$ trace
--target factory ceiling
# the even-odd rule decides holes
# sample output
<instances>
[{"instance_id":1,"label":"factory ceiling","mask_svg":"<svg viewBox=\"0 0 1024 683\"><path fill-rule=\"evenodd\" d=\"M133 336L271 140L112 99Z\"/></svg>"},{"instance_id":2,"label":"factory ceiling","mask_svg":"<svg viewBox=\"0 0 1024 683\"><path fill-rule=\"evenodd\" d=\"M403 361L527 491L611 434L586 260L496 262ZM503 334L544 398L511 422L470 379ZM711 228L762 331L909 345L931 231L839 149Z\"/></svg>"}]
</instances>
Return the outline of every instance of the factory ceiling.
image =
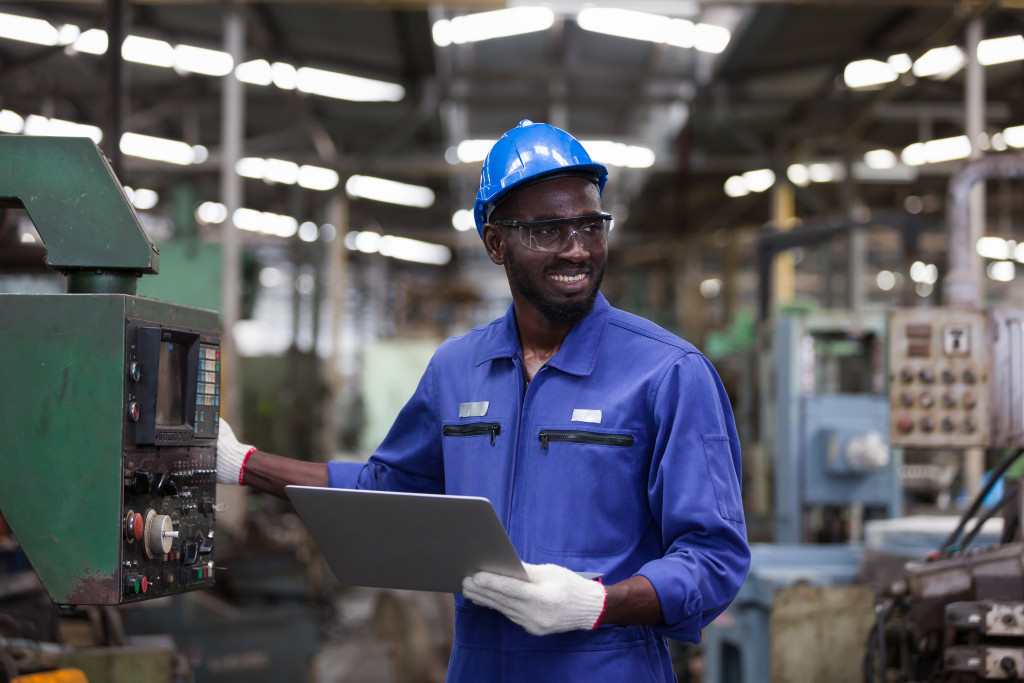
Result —
<instances>
[{"instance_id":1,"label":"factory ceiling","mask_svg":"<svg viewBox=\"0 0 1024 683\"><path fill-rule=\"evenodd\" d=\"M814 219L861 210L903 210L908 197L941 198L955 162L874 169L864 163L864 153L888 149L897 158L912 144L964 134L965 70L954 66L935 76L894 75L891 83L851 89L844 79L849 64L863 59L899 65L898 55L913 62L933 48L965 45L965 25L981 17L986 38L1019 36L1024 29L1021 3L872 0L598 2L724 28L732 35L721 53L610 35L581 27L582 1L553 0L550 27L521 35L441 46L433 38L436 22L506 6L497 0L449 2L355 0L346 2L247 2L237 5L245 20L245 60L360 76L402 86L397 101L351 101L271 84L245 86L244 156L280 160L337 171L342 189L349 175L367 175L429 187L437 197L429 208L404 207L363 199L350 202L350 226L456 245L473 234L453 231L452 214L471 206L481 164L457 162L455 148L464 140L492 140L523 118L555 123L584 140L612 141L654 152L642 168L614 167L606 203L619 218L616 228L621 245L763 223L771 217L770 191L758 191L756 178L727 195L726 181L750 171L772 169L778 182L795 178L796 214ZM123 182L170 197L174 186L189 185L199 202L219 200L224 78L169 67L124 62L121 131L115 131L112 58L59 44L48 46L0 36L0 110L89 124L105 131L104 149L124 131L205 146L205 161L180 166L126 155L118 163ZM115 30L110 8L124 6L125 34L202 48L222 49L227 2L3 2L0 13L44 19L53 26L74 25L82 37L91 29ZM1002 148L1001 130L1024 123L1023 55L982 69L988 98L984 121L993 147ZM315 220L330 193L262 179L245 179L243 207Z\"/></svg>"}]
</instances>

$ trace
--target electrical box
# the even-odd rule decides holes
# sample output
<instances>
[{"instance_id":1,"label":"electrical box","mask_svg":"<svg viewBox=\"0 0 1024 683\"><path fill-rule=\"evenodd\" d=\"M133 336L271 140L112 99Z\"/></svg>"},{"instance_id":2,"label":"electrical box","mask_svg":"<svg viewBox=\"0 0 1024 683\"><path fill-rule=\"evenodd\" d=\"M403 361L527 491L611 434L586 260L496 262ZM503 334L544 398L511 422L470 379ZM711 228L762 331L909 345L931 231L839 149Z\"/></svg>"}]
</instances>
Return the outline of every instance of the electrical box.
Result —
<instances>
[{"instance_id":1,"label":"electrical box","mask_svg":"<svg viewBox=\"0 0 1024 683\"><path fill-rule=\"evenodd\" d=\"M0 394L0 463L0 509L54 603L118 605L212 585L214 578L216 447L220 394L219 322L216 313L126 294L14 295L0 295L0 374L3 378Z\"/></svg>"},{"instance_id":2,"label":"electrical box","mask_svg":"<svg viewBox=\"0 0 1024 683\"><path fill-rule=\"evenodd\" d=\"M983 310L947 307L923 307L893 311L890 317L889 376L890 432L892 445L923 448L1002 447L1024 445L1024 312L1007 309Z\"/></svg>"}]
</instances>

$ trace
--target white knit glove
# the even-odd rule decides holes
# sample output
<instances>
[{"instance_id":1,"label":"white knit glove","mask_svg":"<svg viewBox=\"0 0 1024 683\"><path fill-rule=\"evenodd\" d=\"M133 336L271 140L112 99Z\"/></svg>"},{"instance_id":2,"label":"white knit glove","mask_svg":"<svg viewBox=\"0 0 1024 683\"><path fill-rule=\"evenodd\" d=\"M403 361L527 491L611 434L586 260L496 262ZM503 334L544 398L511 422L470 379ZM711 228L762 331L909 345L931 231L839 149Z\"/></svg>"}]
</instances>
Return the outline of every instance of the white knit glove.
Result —
<instances>
[{"instance_id":1,"label":"white knit glove","mask_svg":"<svg viewBox=\"0 0 1024 683\"><path fill-rule=\"evenodd\" d=\"M535 565L523 563L531 581L525 581L488 572L479 572L463 579L463 594L475 603L499 611L534 635L544 635L575 630L591 630L597 627L604 612L607 596L606 588L597 581L587 579L566 568L553 564Z\"/></svg>"},{"instance_id":2,"label":"white knit glove","mask_svg":"<svg viewBox=\"0 0 1024 683\"><path fill-rule=\"evenodd\" d=\"M219 419L219 431L217 443L217 482L227 484L242 485L245 466L250 455L257 449L253 446L240 443L234 434L229 424L225 420Z\"/></svg>"}]
</instances>

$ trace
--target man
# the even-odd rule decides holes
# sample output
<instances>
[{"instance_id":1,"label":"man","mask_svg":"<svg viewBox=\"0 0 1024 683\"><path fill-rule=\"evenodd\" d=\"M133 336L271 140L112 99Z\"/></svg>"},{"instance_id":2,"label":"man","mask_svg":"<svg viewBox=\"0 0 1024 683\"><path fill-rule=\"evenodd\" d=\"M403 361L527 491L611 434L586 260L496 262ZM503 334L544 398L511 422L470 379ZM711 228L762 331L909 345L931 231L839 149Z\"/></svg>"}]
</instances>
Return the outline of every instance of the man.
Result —
<instances>
[{"instance_id":1,"label":"man","mask_svg":"<svg viewBox=\"0 0 1024 683\"><path fill-rule=\"evenodd\" d=\"M730 604L750 564L740 494L740 450L728 398L712 366L693 346L645 320L612 308L598 291L605 270L610 216L602 213L601 195L607 174L568 133L547 125L524 121L497 141L485 161L474 213L489 259L505 268L513 302L505 317L442 344L388 435L368 463L299 463L240 445L224 423L218 448L218 478L280 495L286 483L481 496L492 501L532 579L528 582L483 572L467 578L456 601L456 627L448 681L674 681L664 637L699 643L701 629ZM575 572L601 573L604 583L585 579Z\"/></svg>"}]
</instances>

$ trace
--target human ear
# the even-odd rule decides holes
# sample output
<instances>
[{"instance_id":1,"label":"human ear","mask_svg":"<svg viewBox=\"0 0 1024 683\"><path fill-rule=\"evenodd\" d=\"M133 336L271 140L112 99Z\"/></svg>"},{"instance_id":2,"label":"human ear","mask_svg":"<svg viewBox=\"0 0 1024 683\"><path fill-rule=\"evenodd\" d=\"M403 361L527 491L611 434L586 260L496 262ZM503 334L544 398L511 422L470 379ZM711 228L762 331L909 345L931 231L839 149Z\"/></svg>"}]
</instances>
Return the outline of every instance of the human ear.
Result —
<instances>
[{"instance_id":1,"label":"human ear","mask_svg":"<svg viewBox=\"0 0 1024 683\"><path fill-rule=\"evenodd\" d=\"M505 233L490 223L485 223L482 229L482 236L485 248L488 256L492 262L499 265L503 265L505 261L506 248L505 239Z\"/></svg>"}]
</instances>

